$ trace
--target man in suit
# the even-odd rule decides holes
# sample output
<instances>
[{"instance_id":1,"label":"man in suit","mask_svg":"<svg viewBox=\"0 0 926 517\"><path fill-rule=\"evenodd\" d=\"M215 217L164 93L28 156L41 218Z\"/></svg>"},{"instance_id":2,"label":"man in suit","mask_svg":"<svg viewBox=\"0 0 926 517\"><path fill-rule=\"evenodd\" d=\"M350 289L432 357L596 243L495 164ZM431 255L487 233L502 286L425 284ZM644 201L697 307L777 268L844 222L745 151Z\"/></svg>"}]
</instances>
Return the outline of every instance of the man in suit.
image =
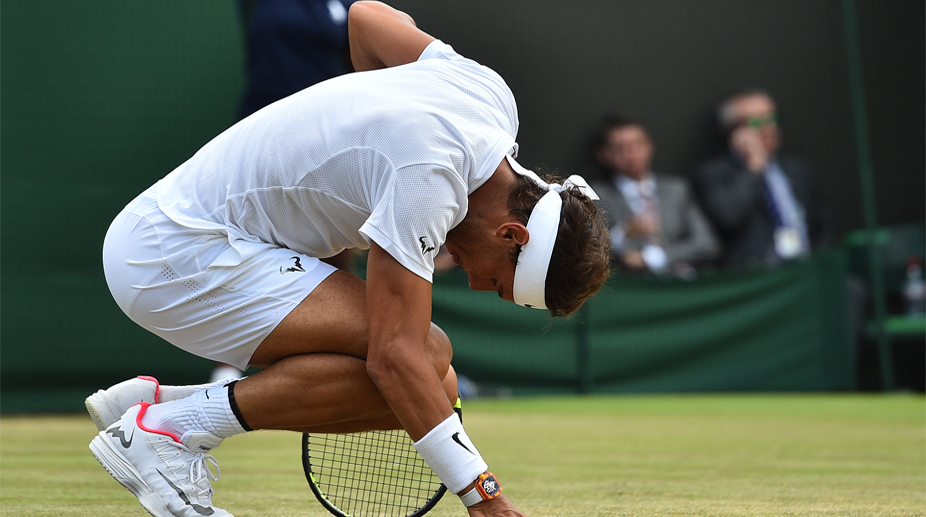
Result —
<instances>
[{"instance_id":1,"label":"man in suit","mask_svg":"<svg viewBox=\"0 0 926 517\"><path fill-rule=\"evenodd\" d=\"M775 102L766 92L756 89L742 90L728 98L718 107L718 122L728 142L729 153L697 167L692 177L694 188L704 210L716 228L724 248L720 263L726 267L739 267L756 264L768 264L804 256L829 242L833 232L831 219L822 199L821 192L811 167L805 162L797 158L779 154L781 139Z\"/></svg>"},{"instance_id":2,"label":"man in suit","mask_svg":"<svg viewBox=\"0 0 926 517\"><path fill-rule=\"evenodd\" d=\"M671 273L686 276L694 273L694 267L714 259L719 254L719 245L708 222L690 192L686 181L674 176L652 172L651 167L654 146L644 126L639 120L613 114L603 121L595 151L597 164L604 169L608 177L596 184L594 188L601 198L598 205L606 211L611 226L612 256L620 266L632 270Z\"/></svg>"}]
</instances>

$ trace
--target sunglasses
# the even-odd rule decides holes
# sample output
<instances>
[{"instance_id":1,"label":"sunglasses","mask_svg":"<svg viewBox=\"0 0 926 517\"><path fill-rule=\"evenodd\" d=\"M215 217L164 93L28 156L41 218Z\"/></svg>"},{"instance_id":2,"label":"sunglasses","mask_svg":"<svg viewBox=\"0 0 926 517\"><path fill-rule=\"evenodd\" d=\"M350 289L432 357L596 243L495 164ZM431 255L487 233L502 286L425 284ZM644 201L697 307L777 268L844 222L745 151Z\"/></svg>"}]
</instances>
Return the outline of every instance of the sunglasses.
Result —
<instances>
[{"instance_id":1,"label":"sunglasses","mask_svg":"<svg viewBox=\"0 0 926 517\"><path fill-rule=\"evenodd\" d=\"M772 126L778 124L778 114L773 112L765 116L760 116L750 117L741 122L738 126L745 126L757 130L768 126Z\"/></svg>"}]
</instances>

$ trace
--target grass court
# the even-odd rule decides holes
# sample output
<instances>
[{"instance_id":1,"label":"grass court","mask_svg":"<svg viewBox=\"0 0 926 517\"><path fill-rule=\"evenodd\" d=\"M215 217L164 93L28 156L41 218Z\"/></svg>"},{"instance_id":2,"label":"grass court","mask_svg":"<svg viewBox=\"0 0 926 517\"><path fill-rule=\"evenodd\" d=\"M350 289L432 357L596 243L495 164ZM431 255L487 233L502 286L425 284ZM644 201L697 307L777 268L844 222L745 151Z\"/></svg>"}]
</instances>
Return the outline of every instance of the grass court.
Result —
<instances>
[{"instance_id":1,"label":"grass court","mask_svg":"<svg viewBox=\"0 0 926 517\"><path fill-rule=\"evenodd\" d=\"M520 398L470 401L463 405L467 430L517 506L529 516L926 516L926 406L923 395L802 394L732 395L663 395ZM87 415L59 416L4 416L0 421L0 515L12 517L87 516L148 516L132 495L109 476L87 449L97 430ZM263 431L230 438L216 452L223 478L215 484L214 503L239 517L328 516L310 492L302 471L299 434L278 431ZM467 516L458 498L447 495L428 516Z\"/></svg>"}]
</instances>

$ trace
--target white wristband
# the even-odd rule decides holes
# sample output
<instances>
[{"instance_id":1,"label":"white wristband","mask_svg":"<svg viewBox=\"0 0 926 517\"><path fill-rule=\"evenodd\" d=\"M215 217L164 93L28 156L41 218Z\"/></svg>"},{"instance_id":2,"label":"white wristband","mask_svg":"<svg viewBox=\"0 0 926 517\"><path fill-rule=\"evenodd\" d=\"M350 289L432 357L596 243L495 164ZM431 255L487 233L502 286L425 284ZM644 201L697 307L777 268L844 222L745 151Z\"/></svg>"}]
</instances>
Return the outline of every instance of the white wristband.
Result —
<instances>
[{"instance_id":1,"label":"white wristband","mask_svg":"<svg viewBox=\"0 0 926 517\"><path fill-rule=\"evenodd\" d=\"M458 415L454 413L427 433L422 439L413 444L419 453L450 491L455 494L461 491L481 474L487 470L487 465L471 441L466 434Z\"/></svg>"}]
</instances>

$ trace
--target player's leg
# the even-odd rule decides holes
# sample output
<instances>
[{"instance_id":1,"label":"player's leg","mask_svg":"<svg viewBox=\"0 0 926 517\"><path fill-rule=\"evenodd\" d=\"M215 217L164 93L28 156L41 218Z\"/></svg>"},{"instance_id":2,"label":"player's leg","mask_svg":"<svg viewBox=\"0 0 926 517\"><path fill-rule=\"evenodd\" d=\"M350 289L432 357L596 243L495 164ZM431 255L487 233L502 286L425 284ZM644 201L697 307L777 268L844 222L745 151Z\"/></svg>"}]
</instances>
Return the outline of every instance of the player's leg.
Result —
<instances>
[{"instance_id":1,"label":"player's leg","mask_svg":"<svg viewBox=\"0 0 926 517\"><path fill-rule=\"evenodd\" d=\"M134 406L92 442L91 447L96 457L112 475L137 496L142 505L155 515L190 515L211 509L217 515L228 515L219 509L210 507L212 490L207 472L208 452L228 437L254 429L284 429L319 432L348 432L399 427L399 423L366 371L365 359L357 356L366 354L364 295L355 276L335 273L327 277L281 324L283 339L268 339L257 348L268 363L264 370L248 378L217 388L210 388L183 399L152 405L143 404ZM428 338L428 353L451 402L456 400L456 378L450 367L450 342L439 328L433 326ZM303 339L292 339L293 331L288 324L302 328ZM324 351L324 347L334 347L338 352ZM199 472L198 478L186 473ZM329 322L318 326L316 321Z\"/></svg>"},{"instance_id":2,"label":"player's leg","mask_svg":"<svg viewBox=\"0 0 926 517\"><path fill-rule=\"evenodd\" d=\"M242 403L260 427L293 428L304 426L350 425L355 429L395 426L394 418L367 375L363 360L366 354L365 290L361 280L290 251L270 247L248 254L229 247L227 238L179 227L159 211L152 195L143 195L115 221L104 244L104 266L108 283L118 304L134 321L179 347L204 357L246 367L253 353L255 362L267 368L258 376L241 382ZM251 429L236 402L235 384L202 390L182 400L135 407L95 438L91 448L101 463L155 515L192 515L211 506L211 487L204 466L209 461L207 453L226 437ZM435 371L444 379L449 371L450 344L436 326L429 341ZM262 406L273 403L282 416L275 422ZM214 515L228 515L216 507Z\"/></svg>"},{"instance_id":3,"label":"player's leg","mask_svg":"<svg viewBox=\"0 0 926 517\"><path fill-rule=\"evenodd\" d=\"M335 272L317 287L260 345L250 362L266 369L237 383L235 387L235 396L241 415L251 428L292 428L340 423L348 421L367 421L374 415L380 415L392 426L397 425L388 405L366 373L367 331L365 282L351 275ZM426 348L436 374L444 380L449 372L452 351L449 340L440 328L432 324ZM456 400L454 375L454 392L450 401Z\"/></svg>"},{"instance_id":4,"label":"player's leg","mask_svg":"<svg viewBox=\"0 0 926 517\"><path fill-rule=\"evenodd\" d=\"M342 382L329 384L322 389L326 391L320 395L331 395L327 400L309 400L305 406L299 405L297 409L288 404L282 404L279 410L283 416L272 416L273 412L249 413L247 409L241 409L243 415L251 415L255 417L272 415L268 424L261 420L256 420L255 428L277 428L300 432L323 433L348 433L372 430L400 429L401 425L375 385L366 374L363 361L341 355L331 354L328 358L333 371L342 376ZM455 403L458 396L457 379L454 368L450 367L443 379L443 385L449 401ZM296 422L308 421L325 421L321 424L304 425L300 424L292 425L278 423L287 421ZM288 362L285 368L298 367L298 362ZM355 375L343 375L345 370L356 369ZM345 404L345 395L357 399ZM250 425L250 416L245 418ZM317 417L313 410L323 417Z\"/></svg>"},{"instance_id":5,"label":"player's leg","mask_svg":"<svg viewBox=\"0 0 926 517\"><path fill-rule=\"evenodd\" d=\"M133 405L143 402L154 404L182 399L204 390L221 387L234 379L218 380L204 384L175 386L167 385L162 386L156 378L150 376L140 375L140 376L121 382L106 389L101 389L87 397L85 401L86 408L100 432L117 420Z\"/></svg>"},{"instance_id":6,"label":"player's leg","mask_svg":"<svg viewBox=\"0 0 926 517\"><path fill-rule=\"evenodd\" d=\"M173 227L173 240L162 241L156 227L158 222L169 221L157 208L154 189L139 196L114 220L104 242L104 270L113 295L120 306L132 319L161 316L157 311L170 307L172 299L199 305L202 312L214 299L202 286L208 284L208 278L201 270L199 259L211 253L217 257L220 249L220 238ZM215 460L207 453L223 440L211 433L194 431L181 437L169 431L148 427L141 423L150 403L144 402L130 408L91 442L90 449L101 464L114 478L133 493L148 512L158 517L198 517L206 515L231 517L228 512L212 506L211 479L217 479L208 466ZM140 379L121 384L134 394L145 392L141 397L157 401L157 382ZM156 321L145 328L169 331L184 325L164 326L162 321ZM123 397L110 397L106 402L122 403ZM171 243L177 249L169 250Z\"/></svg>"},{"instance_id":7,"label":"player's leg","mask_svg":"<svg viewBox=\"0 0 926 517\"><path fill-rule=\"evenodd\" d=\"M372 413L381 413L391 418L389 407L366 373L367 329L365 283L361 279L341 271L334 271L317 285L309 284L311 291L286 315L257 347L249 362L264 369L260 372L236 383L232 388L237 411L250 429L301 427L368 419ZM435 325L431 326L426 349L436 373L442 380L448 372L452 353L449 338ZM250 325L257 317L232 315L222 318L214 317L198 332L213 335L218 332L212 328L219 326L227 333L235 334L234 326ZM150 421L175 409L178 404L160 404L148 412ZM267 298L281 298L294 296L274 291L267 294ZM260 303L254 303L250 313L260 311ZM170 425L175 432L182 434L183 427ZM216 396L217 390L210 390L210 396ZM286 251L286 260L293 252Z\"/></svg>"},{"instance_id":8,"label":"player's leg","mask_svg":"<svg viewBox=\"0 0 926 517\"><path fill-rule=\"evenodd\" d=\"M286 315L260 344L250 362L267 369L237 385L238 400L256 428L279 428L330 423L367 418L373 406L388 415L388 407L367 376L362 358L366 357L367 331L365 308L365 284L361 279L337 270L316 286L312 282L300 288L312 291ZM126 385L139 385L123 398L130 404L140 401L157 402L169 401L180 395L220 387L224 384L183 387L161 386L162 399L155 398L158 388L156 382L136 379L106 390L111 392ZM206 323L184 325L184 336L196 341L204 338L192 333L199 326L198 334L210 336L225 332L232 335L244 333L235 330L236 326L251 326L255 322L267 324L257 316L240 316L234 313L225 317L213 317ZM438 377L444 378L448 370L452 351L446 335L436 326L432 325L427 349ZM159 330L167 337L180 341L161 324ZM171 287L159 287L144 293L146 297L158 296L150 292ZM214 298L227 303L222 294L212 294ZM138 397L138 390L149 390L150 394ZM271 298L285 298L278 292L273 292ZM250 312L259 312L259 304L255 303ZM149 415L162 413L161 408L155 408ZM285 404L292 410L283 412L280 406ZM293 252L284 251L286 261ZM368 396L358 396L361 390L368 392ZM274 272L278 276L279 266L273 266ZM272 306L273 311L279 311L280 307ZM343 389L345 383L352 388ZM294 297L288 290L286 296Z\"/></svg>"}]
</instances>

